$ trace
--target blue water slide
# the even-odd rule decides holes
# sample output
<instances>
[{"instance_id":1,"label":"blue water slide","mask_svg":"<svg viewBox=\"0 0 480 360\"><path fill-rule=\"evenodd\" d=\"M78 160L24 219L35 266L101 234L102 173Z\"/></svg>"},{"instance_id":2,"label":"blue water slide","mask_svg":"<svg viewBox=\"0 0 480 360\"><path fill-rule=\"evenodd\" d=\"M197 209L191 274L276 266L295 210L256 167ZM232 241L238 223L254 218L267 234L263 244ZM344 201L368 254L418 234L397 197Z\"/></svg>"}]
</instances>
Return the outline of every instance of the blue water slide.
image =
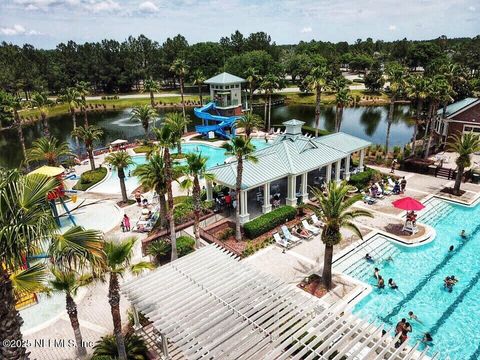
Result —
<instances>
[{"instance_id":1,"label":"blue water slide","mask_svg":"<svg viewBox=\"0 0 480 360\"><path fill-rule=\"evenodd\" d=\"M217 124L205 125L197 125L195 128L198 133L205 135L212 131L221 137L229 139L232 135L226 133L225 129L232 129L232 134L234 135L233 129L235 122L241 116L233 116L227 117L225 116L215 115L209 112L216 110L215 104L214 102L210 102L202 107L198 108L194 108L194 112L195 116L199 118L204 120L217 122Z\"/></svg>"}]
</instances>

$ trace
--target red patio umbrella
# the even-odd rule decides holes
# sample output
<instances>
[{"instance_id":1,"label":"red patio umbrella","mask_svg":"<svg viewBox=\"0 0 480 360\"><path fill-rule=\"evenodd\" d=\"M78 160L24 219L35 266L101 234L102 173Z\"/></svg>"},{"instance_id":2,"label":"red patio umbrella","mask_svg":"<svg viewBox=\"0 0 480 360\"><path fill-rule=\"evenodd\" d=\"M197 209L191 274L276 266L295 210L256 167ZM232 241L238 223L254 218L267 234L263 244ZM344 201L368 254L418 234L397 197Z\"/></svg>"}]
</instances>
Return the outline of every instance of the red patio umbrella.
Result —
<instances>
[{"instance_id":1,"label":"red patio umbrella","mask_svg":"<svg viewBox=\"0 0 480 360\"><path fill-rule=\"evenodd\" d=\"M403 198L402 198L392 202L393 206L400 209L410 211L416 211L424 209L425 206L420 202L410 197L405 197Z\"/></svg>"}]
</instances>

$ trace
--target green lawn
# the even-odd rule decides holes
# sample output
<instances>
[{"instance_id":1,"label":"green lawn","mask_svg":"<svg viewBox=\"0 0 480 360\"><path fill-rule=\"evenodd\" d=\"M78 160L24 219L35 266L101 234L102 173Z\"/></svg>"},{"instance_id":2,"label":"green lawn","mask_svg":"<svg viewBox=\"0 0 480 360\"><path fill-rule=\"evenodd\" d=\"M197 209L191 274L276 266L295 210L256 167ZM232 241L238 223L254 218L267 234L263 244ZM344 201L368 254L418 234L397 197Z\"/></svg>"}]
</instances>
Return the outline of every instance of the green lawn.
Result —
<instances>
[{"instance_id":1,"label":"green lawn","mask_svg":"<svg viewBox=\"0 0 480 360\"><path fill-rule=\"evenodd\" d=\"M103 167L100 167L96 169L92 171L92 170L87 171L82 174L81 177L73 187L74 190L77 190L84 191L91 187L99 182L104 179L107 174L107 169Z\"/></svg>"},{"instance_id":2,"label":"green lawn","mask_svg":"<svg viewBox=\"0 0 480 360\"><path fill-rule=\"evenodd\" d=\"M315 94L299 93L293 93L284 93L282 94L286 99L289 104L315 104ZM384 93L377 94L373 94L367 91L363 90L351 90L350 92L352 97L360 96L361 100L364 97L373 97L378 98L382 101L388 101L389 99L388 95ZM321 103L324 105L331 104L335 104L335 94L330 92L323 92L321 98Z\"/></svg>"},{"instance_id":3,"label":"green lawn","mask_svg":"<svg viewBox=\"0 0 480 360\"><path fill-rule=\"evenodd\" d=\"M150 104L150 98L129 98L127 99L94 100L87 101L87 103L95 106L95 104L102 105L97 108L102 111L104 103L107 107L107 110L129 108L140 105ZM68 106L64 104L58 104L49 109L48 117L53 117L69 113ZM181 96L171 96L167 97L155 98L155 101L164 104L172 104L170 103L178 104L178 109L181 102ZM27 117L35 116L36 117L40 116L39 110L35 109L29 109L20 111L20 116ZM199 101L198 95L185 95L185 101Z\"/></svg>"}]
</instances>

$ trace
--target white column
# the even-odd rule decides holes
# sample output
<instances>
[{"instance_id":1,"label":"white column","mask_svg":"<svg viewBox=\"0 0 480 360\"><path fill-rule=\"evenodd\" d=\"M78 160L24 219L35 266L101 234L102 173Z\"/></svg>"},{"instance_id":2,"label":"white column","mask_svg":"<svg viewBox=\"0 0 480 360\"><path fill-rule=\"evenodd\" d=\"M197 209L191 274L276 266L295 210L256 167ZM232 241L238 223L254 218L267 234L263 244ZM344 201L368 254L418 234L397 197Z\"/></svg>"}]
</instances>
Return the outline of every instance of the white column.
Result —
<instances>
[{"instance_id":1,"label":"white column","mask_svg":"<svg viewBox=\"0 0 480 360\"><path fill-rule=\"evenodd\" d=\"M306 172L301 175L301 190L302 202L305 203L308 201L308 173Z\"/></svg>"},{"instance_id":2,"label":"white column","mask_svg":"<svg viewBox=\"0 0 480 360\"><path fill-rule=\"evenodd\" d=\"M212 201L213 199L213 185L211 181L207 181L206 184L206 191L207 201Z\"/></svg>"},{"instance_id":3,"label":"white column","mask_svg":"<svg viewBox=\"0 0 480 360\"><path fill-rule=\"evenodd\" d=\"M337 183L341 181L340 175L341 167L341 159L337 161L335 165L335 180Z\"/></svg>"},{"instance_id":4,"label":"white column","mask_svg":"<svg viewBox=\"0 0 480 360\"><path fill-rule=\"evenodd\" d=\"M345 169L344 178L347 182L350 178L350 159L351 155L349 153L345 159Z\"/></svg>"},{"instance_id":5,"label":"white column","mask_svg":"<svg viewBox=\"0 0 480 360\"><path fill-rule=\"evenodd\" d=\"M331 180L332 174L332 164L328 164L326 168L326 181L324 181L328 184Z\"/></svg>"},{"instance_id":6,"label":"white column","mask_svg":"<svg viewBox=\"0 0 480 360\"><path fill-rule=\"evenodd\" d=\"M287 179L287 193L286 204L292 206L296 206L297 204L296 191L296 175L289 175Z\"/></svg>"},{"instance_id":7,"label":"white column","mask_svg":"<svg viewBox=\"0 0 480 360\"><path fill-rule=\"evenodd\" d=\"M263 194L264 202L263 200L262 211L263 213L267 213L271 211L272 207L271 203L270 202L270 182L264 184L264 189Z\"/></svg>"},{"instance_id":8,"label":"white column","mask_svg":"<svg viewBox=\"0 0 480 360\"><path fill-rule=\"evenodd\" d=\"M249 221L248 207L247 200L247 190L241 190L240 195L240 204L237 204L237 206L240 206L240 223L243 224Z\"/></svg>"},{"instance_id":9,"label":"white column","mask_svg":"<svg viewBox=\"0 0 480 360\"><path fill-rule=\"evenodd\" d=\"M141 329L142 329L142 325L140 324L139 315L137 310L133 305L132 307L134 320L134 324L133 328L135 331L135 332Z\"/></svg>"},{"instance_id":10,"label":"white column","mask_svg":"<svg viewBox=\"0 0 480 360\"><path fill-rule=\"evenodd\" d=\"M365 149L364 149L360 150L360 151L359 168L358 168L360 172L363 172L364 170L364 163L365 153Z\"/></svg>"},{"instance_id":11,"label":"white column","mask_svg":"<svg viewBox=\"0 0 480 360\"><path fill-rule=\"evenodd\" d=\"M167 360L171 359L170 358L169 354L168 347L167 339L165 335L161 334L161 346L163 354Z\"/></svg>"}]
</instances>

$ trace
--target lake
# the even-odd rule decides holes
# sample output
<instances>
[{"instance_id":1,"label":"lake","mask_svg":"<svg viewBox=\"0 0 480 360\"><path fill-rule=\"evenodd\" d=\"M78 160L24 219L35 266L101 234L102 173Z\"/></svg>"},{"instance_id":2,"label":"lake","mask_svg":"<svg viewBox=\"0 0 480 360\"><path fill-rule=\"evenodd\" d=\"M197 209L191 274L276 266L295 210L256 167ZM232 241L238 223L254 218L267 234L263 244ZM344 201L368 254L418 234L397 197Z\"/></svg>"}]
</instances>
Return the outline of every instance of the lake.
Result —
<instances>
[{"instance_id":1,"label":"lake","mask_svg":"<svg viewBox=\"0 0 480 360\"><path fill-rule=\"evenodd\" d=\"M344 108L341 131L364 139L376 144L384 144L386 135L388 106L375 106L366 107ZM130 140L139 139L144 136L144 131L140 123L130 120L130 109L120 111L103 113L89 113L89 123L103 128L104 132L103 139L97 144L98 148L118 138ZM10 168L18 166L23 157L16 130L5 130L0 133L0 166ZM395 112L394 119L391 129L391 146L398 145L402 146L410 141L413 133L413 124L408 121L410 108L408 105L397 105ZM314 105L285 105L272 108L272 124L280 124L285 121L293 118L304 121L309 125L314 126ZM73 149L76 149L76 144L70 133L73 127L71 118L69 114L49 119L50 133L61 141L67 141ZM335 119L335 106L322 107L320 123L320 128L333 131ZM40 122L23 128L27 149L34 140L42 135L42 127ZM189 127L192 131L195 125L202 122L193 115L193 108L187 111L192 121ZM83 125L83 114L77 116L77 125ZM163 116L168 110L160 109L160 118L156 123L160 123ZM263 108L255 110L263 117Z\"/></svg>"}]
</instances>

